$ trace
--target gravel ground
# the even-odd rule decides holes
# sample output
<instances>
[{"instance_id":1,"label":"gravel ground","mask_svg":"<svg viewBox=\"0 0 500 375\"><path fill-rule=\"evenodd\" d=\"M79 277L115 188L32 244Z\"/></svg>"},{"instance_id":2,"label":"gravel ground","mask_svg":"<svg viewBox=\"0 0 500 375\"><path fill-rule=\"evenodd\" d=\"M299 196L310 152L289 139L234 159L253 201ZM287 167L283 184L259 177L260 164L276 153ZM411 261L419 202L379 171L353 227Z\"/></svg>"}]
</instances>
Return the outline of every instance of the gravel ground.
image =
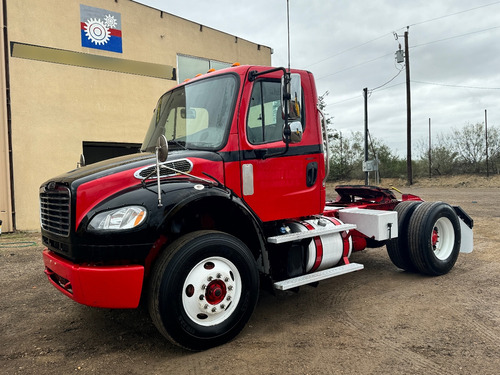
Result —
<instances>
[{"instance_id":1,"label":"gravel ground","mask_svg":"<svg viewBox=\"0 0 500 375\"><path fill-rule=\"evenodd\" d=\"M133 310L98 309L79 305L55 290L47 281L43 271L39 233L1 234L0 239L0 373L8 374L260 374L498 374L500 367L500 287L498 281L500 274L500 211L496 206L500 196L499 187L421 187L417 185L403 190L419 195L426 200L441 200L462 206L475 220L475 248L472 254L461 254L453 270L442 277L429 277L399 271L391 263L384 248L373 249L353 254L351 260L365 265L365 270L321 282L317 288L302 287L298 293L283 293L276 296L262 291L256 311L242 333L230 343L207 351L195 353L185 351L170 344L157 332L144 308Z\"/></svg>"}]
</instances>

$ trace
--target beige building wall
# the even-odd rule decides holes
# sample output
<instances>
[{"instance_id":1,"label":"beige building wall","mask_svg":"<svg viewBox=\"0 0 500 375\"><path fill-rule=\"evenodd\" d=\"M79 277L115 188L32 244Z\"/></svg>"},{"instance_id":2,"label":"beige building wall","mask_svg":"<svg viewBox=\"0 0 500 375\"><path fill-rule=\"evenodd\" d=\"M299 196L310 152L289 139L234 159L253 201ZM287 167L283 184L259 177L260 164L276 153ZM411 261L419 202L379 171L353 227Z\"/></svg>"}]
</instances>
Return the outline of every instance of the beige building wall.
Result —
<instances>
[{"instance_id":1,"label":"beige building wall","mask_svg":"<svg viewBox=\"0 0 500 375\"><path fill-rule=\"evenodd\" d=\"M0 37L0 69L1 73L0 82L0 219L2 222L2 232L8 232L13 230L12 210L11 201L10 175L9 156L8 126L7 107L7 71L5 55L6 48L4 41L4 33ZM3 24L3 0L0 0L0 24ZM5 28L1 29L5 32Z\"/></svg>"},{"instance_id":2,"label":"beige building wall","mask_svg":"<svg viewBox=\"0 0 500 375\"><path fill-rule=\"evenodd\" d=\"M83 141L142 143L157 97L177 83L172 80L37 60L15 52L9 56L12 144L13 181L16 216L16 230L39 230L39 212L38 187L46 180L76 167L81 153ZM130 64L138 62L156 64L152 67L176 67L178 54L187 55L231 63L271 65L271 49L128 0L0 0L6 3L10 46L14 45L14 51L18 51L28 45L39 55L41 50L58 54L59 50L77 52L76 58L99 57L110 57L116 66L124 62ZM80 4L120 13L121 17L123 54L81 47L80 17ZM1 97L2 103L0 162L2 180L7 177L4 134L8 126L4 114L6 98ZM11 201L6 189L11 185L2 182L0 195L1 212L5 199Z\"/></svg>"}]
</instances>

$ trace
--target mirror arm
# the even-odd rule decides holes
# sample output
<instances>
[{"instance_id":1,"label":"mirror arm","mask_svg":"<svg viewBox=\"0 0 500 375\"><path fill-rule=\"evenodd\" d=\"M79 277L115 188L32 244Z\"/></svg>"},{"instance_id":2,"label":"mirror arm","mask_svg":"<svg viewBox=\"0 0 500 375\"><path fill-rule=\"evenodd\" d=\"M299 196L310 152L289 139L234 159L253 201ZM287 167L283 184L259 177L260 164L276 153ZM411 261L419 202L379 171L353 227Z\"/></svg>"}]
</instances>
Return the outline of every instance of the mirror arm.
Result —
<instances>
[{"instance_id":1,"label":"mirror arm","mask_svg":"<svg viewBox=\"0 0 500 375\"><path fill-rule=\"evenodd\" d=\"M262 159L266 159L272 157L280 156L285 154L288 153L291 134L291 131L290 126L287 121L285 124L284 134L285 136L285 148L283 151L276 153L265 153L262 157Z\"/></svg>"},{"instance_id":2,"label":"mirror arm","mask_svg":"<svg viewBox=\"0 0 500 375\"><path fill-rule=\"evenodd\" d=\"M163 134L158 137L156 148L156 172L157 178L158 200L158 207L162 207L161 194L161 186L160 181L161 177L160 172L160 162L166 162L168 155L168 143L164 134Z\"/></svg>"},{"instance_id":3,"label":"mirror arm","mask_svg":"<svg viewBox=\"0 0 500 375\"><path fill-rule=\"evenodd\" d=\"M156 172L157 180L158 200L158 207L162 207L161 192L161 188L160 179L161 177L160 172L159 153L159 146L157 146L156 151Z\"/></svg>"},{"instance_id":4,"label":"mirror arm","mask_svg":"<svg viewBox=\"0 0 500 375\"><path fill-rule=\"evenodd\" d=\"M259 76L270 73L275 72L280 70L283 71L284 74L288 74L287 73L286 69L282 67L277 67L279 68L275 68L268 70L260 72L259 72L255 70L249 72L248 79L251 82L255 81L255 79Z\"/></svg>"}]
</instances>

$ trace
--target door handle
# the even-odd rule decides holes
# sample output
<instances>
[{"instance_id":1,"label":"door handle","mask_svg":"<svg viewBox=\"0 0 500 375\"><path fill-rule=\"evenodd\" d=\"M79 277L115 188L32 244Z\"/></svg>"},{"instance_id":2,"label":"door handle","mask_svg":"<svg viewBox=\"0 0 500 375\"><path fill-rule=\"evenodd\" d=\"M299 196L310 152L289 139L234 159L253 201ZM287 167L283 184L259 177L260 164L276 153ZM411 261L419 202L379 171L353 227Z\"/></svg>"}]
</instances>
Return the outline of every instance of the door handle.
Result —
<instances>
[{"instance_id":1,"label":"door handle","mask_svg":"<svg viewBox=\"0 0 500 375\"><path fill-rule=\"evenodd\" d=\"M318 163L316 162L311 162L307 164L306 173L306 183L307 187L311 187L312 186L316 183L318 172Z\"/></svg>"}]
</instances>

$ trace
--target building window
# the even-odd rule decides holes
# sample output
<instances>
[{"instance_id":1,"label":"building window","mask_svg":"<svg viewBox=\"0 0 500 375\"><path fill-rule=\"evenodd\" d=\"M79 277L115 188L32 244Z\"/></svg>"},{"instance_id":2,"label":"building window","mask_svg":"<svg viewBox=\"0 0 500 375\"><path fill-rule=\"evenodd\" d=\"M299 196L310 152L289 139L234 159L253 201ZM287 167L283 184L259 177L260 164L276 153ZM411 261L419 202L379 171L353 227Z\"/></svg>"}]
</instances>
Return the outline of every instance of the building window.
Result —
<instances>
[{"instance_id":1,"label":"building window","mask_svg":"<svg viewBox=\"0 0 500 375\"><path fill-rule=\"evenodd\" d=\"M187 79L190 79L201 73L203 74L207 72L208 70L213 69L217 70L229 67L233 64L213 60L189 56L183 55L177 55L177 72L178 82L180 83Z\"/></svg>"},{"instance_id":2,"label":"building window","mask_svg":"<svg viewBox=\"0 0 500 375\"><path fill-rule=\"evenodd\" d=\"M99 142L83 141L82 148L83 146L83 153L85 160L86 165L91 164L114 157L137 153L140 151L141 144L137 143L127 143L105 142Z\"/></svg>"}]
</instances>

